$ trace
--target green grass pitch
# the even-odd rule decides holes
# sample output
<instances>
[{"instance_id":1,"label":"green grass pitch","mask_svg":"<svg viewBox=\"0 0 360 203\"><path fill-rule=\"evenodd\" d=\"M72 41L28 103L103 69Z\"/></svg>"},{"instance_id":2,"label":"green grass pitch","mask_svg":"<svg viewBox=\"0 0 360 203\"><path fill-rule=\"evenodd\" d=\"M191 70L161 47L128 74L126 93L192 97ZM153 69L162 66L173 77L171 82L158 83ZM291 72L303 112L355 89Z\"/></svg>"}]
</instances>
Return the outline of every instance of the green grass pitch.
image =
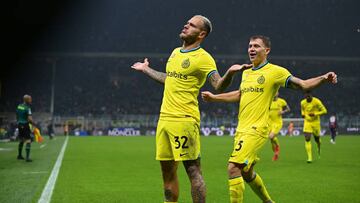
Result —
<instances>
[{"instance_id":1,"label":"green grass pitch","mask_svg":"<svg viewBox=\"0 0 360 203\"><path fill-rule=\"evenodd\" d=\"M156 203L163 202L162 182L159 163L154 160L155 150L155 137L147 136L139 137L70 137L52 198L52 202L93 202ZM360 202L360 136L338 136L336 145L330 144L328 136L322 138L322 151L321 160L316 157L314 141L313 145L314 163L307 164L303 137L280 137L281 149L280 159L276 162L271 161L272 153L269 141L260 153L261 161L254 167L262 177L271 195L276 202L281 203L297 202L302 203ZM37 202L49 176L65 138L59 135L55 140L46 140L43 144L33 143L32 148L32 157L35 162L27 163L16 159L17 149L17 143L0 143L0 202ZM225 136L223 137L202 137L202 168L207 187L207 202L214 203L229 202L227 180L227 161L232 148L232 137ZM189 181L181 164L178 171L180 182L180 195L179 202L191 202ZM248 186L246 186L244 203L261 202L255 195Z\"/></svg>"}]
</instances>

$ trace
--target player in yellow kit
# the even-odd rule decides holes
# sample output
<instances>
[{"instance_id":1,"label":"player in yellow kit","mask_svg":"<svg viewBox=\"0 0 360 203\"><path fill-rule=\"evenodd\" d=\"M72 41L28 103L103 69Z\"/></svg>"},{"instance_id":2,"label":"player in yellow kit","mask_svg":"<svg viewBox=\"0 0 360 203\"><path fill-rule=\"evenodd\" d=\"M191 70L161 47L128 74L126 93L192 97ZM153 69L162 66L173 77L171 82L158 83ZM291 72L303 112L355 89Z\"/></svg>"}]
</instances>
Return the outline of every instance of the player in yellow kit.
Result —
<instances>
[{"instance_id":1,"label":"player in yellow kit","mask_svg":"<svg viewBox=\"0 0 360 203\"><path fill-rule=\"evenodd\" d=\"M220 77L214 60L209 53L200 47L200 43L206 38L211 31L212 27L211 23L205 16L197 15L191 18L184 26L180 36L183 42L182 47L175 48L168 59L166 66L166 73L156 71L149 67L149 63L147 59L142 62L138 62L132 65L133 69L140 71L157 81L164 84L164 91L159 120L156 132L156 159L160 161L163 179L165 202L177 202L179 194L179 187L177 175L178 161L182 161L191 183L191 190L193 202L205 202L206 192L205 183L203 179L200 164L200 116L197 97L200 89L204 84L207 79L215 89L221 91L227 87L231 82L234 73L243 69L252 67L252 64L238 65L234 65L230 67L223 77Z\"/></svg>"},{"instance_id":2,"label":"player in yellow kit","mask_svg":"<svg viewBox=\"0 0 360 203\"><path fill-rule=\"evenodd\" d=\"M283 114L290 111L290 108L285 100L281 98L279 98L279 93L277 92L270 106L269 119L270 127L270 131L269 138L271 142L273 152L274 152L273 160L275 161L278 160L279 155L280 151L280 145L277 136L281 129L283 124L282 117Z\"/></svg>"},{"instance_id":3,"label":"player in yellow kit","mask_svg":"<svg viewBox=\"0 0 360 203\"><path fill-rule=\"evenodd\" d=\"M321 128L320 123L320 116L326 114L327 110L320 100L317 98L312 96L311 92L307 91L305 94L305 98L301 102L301 112L302 116L304 119L304 125L303 130L305 137L305 148L308 156L307 163L311 163L312 161L312 152L311 139L311 135L313 135L316 143L317 143L318 152L319 158L320 156L321 145L320 132Z\"/></svg>"},{"instance_id":4,"label":"player in yellow kit","mask_svg":"<svg viewBox=\"0 0 360 203\"><path fill-rule=\"evenodd\" d=\"M228 166L230 201L232 203L242 203L245 188L244 181L248 183L252 189L259 197L264 202L270 203L273 202L260 176L254 170L254 165L258 159L257 155L259 151L267 141L270 130L268 122L269 118L269 110L271 102L280 87L287 87L295 89L308 90L315 88L324 82L337 83L337 77L335 73L329 72L320 76L305 80L292 76L288 70L284 68L268 62L267 57L270 52L271 46L270 38L261 35L251 36L249 44L248 54L254 68L243 71L241 84L239 89L234 91L215 95L208 91L202 92L202 97L204 101L213 102L239 102L239 107L238 124L234 140L234 148L229 160Z\"/></svg>"}]
</instances>

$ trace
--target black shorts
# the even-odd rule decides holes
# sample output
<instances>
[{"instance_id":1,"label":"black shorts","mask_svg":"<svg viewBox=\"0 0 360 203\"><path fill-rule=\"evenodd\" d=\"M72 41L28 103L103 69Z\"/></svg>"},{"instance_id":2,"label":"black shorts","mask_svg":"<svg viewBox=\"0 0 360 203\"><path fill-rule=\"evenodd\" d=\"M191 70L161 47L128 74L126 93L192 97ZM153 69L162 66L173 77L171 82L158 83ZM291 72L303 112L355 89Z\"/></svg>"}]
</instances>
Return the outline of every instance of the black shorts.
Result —
<instances>
[{"instance_id":1,"label":"black shorts","mask_svg":"<svg viewBox=\"0 0 360 203\"><path fill-rule=\"evenodd\" d=\"M30 128L29 123L23 124L19 123L18 126L19 134L19 138L22 139L28 140L31 139L31 132Z\"/></svg>"}]
</instances>

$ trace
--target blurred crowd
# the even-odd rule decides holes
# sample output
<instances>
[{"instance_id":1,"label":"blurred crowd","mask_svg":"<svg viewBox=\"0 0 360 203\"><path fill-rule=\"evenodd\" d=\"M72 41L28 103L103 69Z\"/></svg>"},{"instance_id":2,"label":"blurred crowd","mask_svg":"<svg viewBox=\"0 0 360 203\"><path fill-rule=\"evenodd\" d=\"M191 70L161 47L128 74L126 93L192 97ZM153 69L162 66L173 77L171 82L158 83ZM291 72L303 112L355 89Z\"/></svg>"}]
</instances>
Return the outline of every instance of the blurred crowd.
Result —
<instances>
[{"instance_id":1,"label":"blurred crowd","mask_svg":"<svg viewBox=\"0 0 360 203\"><path fill-rule=\"evenodd\" d=\"M65 116L84 116L88 117L105 115L112 117L122 114L159 114L163 90L163 85L157 83L142 74L131 69L131 64L140 59L135 57L125 58L86 58L70 57L59 59L56 63L56 72L54 80L54 115ZM322 74L333 70L339 75L339 83L335 86L325 85L314 91L314 96L320 98L331 114L335 113L339 115L360 115L360 109L358 105L360 100L356 92L360 87L357 76L360 70L356 62L347 62L292 60L270 60L270 62L287 67L293 75L304 79ZM52 64L48 62L35 61L25 69L19 70L12 75L12 79L6 79L2 81L2 88L0 100L0 112L13 112L17 104L21 103L22 96L26 93L33 96L33 112L50 112L52 79ZM204 103L199 98L200 108L204 116L237 115L238 104ZM286 99L292 111L285 117L300 117L300 102L303 97L301 92L294 93L288 89L280 89L280 97ZM217 58L218 69L221 75L234 63L244 63L245 61L238 59L225 59ZM150 58L150 65L161 72L165 70L166 58ZM241 76L239 73L228 90L238 89ZM214 90L207 82L201 90Z\"/></svg>"}]
</instances>

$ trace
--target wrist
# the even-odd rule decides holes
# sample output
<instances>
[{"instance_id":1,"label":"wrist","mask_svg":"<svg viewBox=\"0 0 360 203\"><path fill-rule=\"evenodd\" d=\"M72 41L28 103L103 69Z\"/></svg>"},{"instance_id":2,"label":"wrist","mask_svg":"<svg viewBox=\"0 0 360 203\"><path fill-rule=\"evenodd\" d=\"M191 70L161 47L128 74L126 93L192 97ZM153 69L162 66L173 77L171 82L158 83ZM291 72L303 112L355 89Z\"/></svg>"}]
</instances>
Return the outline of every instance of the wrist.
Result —
<instances>
[{"instance_id":1,"label":"wrist","mask_svg":"<svg viewBox=\"0 0 360 203\"><path fill-rule=\"evenodd\" d=\"M144 73L148 73L149 67L145 67L142 71Z\"/></svg>"}]
</instances>

